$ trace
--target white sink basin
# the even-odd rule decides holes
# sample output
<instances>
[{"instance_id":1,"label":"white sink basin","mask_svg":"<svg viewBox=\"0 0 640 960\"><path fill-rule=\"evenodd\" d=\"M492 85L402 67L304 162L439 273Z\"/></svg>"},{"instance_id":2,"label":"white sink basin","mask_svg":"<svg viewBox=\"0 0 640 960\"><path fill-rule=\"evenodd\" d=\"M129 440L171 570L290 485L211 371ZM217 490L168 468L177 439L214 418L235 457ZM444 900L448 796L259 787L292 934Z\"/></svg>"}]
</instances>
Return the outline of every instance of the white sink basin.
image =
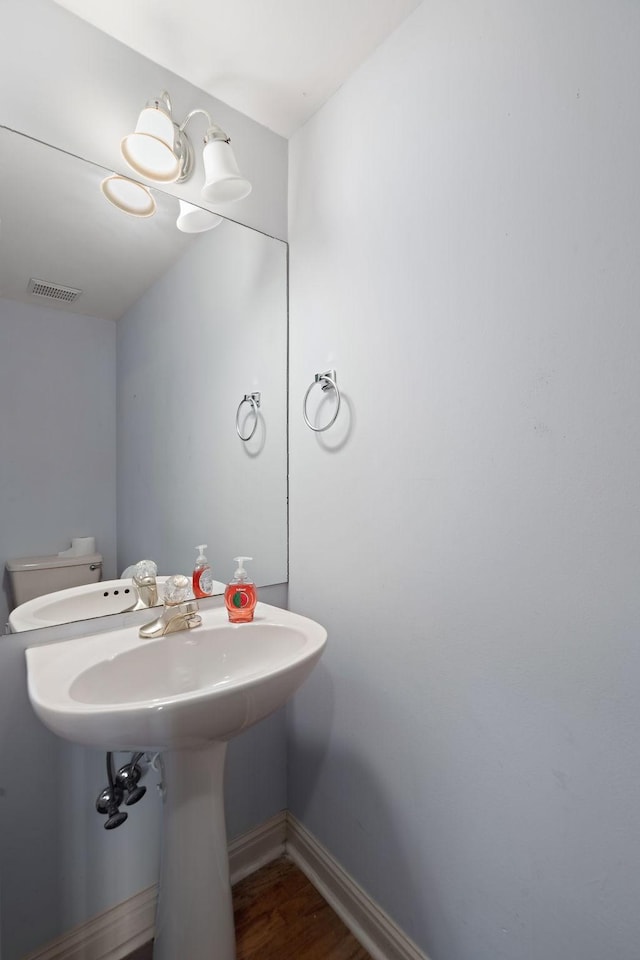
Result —
<instances>
[{"instance_id":1,"label":"white sink basin","mask_svg":"<svg viewBox=\"0 0 640 960\"><path fill-rule=\"evenodd\" d=\"M9 616L9 622L12 632L18 632L114 614L122 613L135 602L137 595L130 579L114 579L71 588L44 595L33 599L15 608ZM163 586L168 576L158 576L157 580L159 601L161 604L163 596ZM213 581L214 594L224 593L225 585L221 582Z\"/></svg>"},{"instance_id":2,"label":"white sink basin","mask_svg":"<svg viewBox=\"0 0 640 960\"><path fill-rule=\"evenodd\" d=\"M279 707L308 675L326 643L326 630L312 621L285 610L258 603L253 623L229 624L225 607L201 611L203 626L152 640L140 640L137 626L26 650L29 696L35 712L52 731L69 740L107 750L163 750L199 746L214 740L226 740Z\"/></svg>"},{"instance_id":3,"label":"white sink basin","mask_svg":"<svg viewBox=\"0 0 640 960\"><path fill-rule=\"evenodd\" d=\"M154 960L212 960L235 960L234 921L228 865L223 793L225 753L228 739L279 708L308 676L326 644L326 631L319 624L288 611L258 603L253 623L230 625L225 607L200 610L202 626L153 640L140 640L136 627L26 649L29 696L35 712L54 733L81 744L111 750L159 751L162 755L164 811L159 905L154 938Z\"/></svg>"}]
</instances>

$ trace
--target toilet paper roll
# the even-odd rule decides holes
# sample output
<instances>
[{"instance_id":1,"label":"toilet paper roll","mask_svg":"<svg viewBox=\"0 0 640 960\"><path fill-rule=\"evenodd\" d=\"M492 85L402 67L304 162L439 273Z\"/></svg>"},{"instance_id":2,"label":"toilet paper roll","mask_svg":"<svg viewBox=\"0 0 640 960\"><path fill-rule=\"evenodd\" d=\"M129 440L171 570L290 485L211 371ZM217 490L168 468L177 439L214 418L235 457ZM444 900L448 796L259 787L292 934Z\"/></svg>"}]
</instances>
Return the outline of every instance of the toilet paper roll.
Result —
<instances>
[{"instance_id":1,"label":"toilet paper roll","mask_svg":"<svg viewBox=\"0 0 640 960\"><path fill-rule=\"evenodd\" d=\"M84 556L96 553L96 544L95 537L88 537L72 538L71 547L64 551L60 551L57 555L62 557L69 556Z\"/></svg>"}]
</instances>

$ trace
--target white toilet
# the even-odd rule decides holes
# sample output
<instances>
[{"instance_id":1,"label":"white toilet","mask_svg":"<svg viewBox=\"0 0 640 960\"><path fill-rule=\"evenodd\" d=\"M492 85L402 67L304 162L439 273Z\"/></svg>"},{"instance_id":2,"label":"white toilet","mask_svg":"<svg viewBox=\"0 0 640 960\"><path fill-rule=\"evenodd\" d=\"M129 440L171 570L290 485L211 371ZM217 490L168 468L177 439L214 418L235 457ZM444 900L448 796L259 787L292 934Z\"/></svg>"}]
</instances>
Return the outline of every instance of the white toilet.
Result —
<instances>
[{"instance_id":1,"label":"white toilet","mask_svg":"<svg viewBox=\"0 0 640 960\"><path fill-rule=\"evenodd\" d=\"M98 553L83 555L62 557L58 555L26 557L7 561L6 565L12 589L13 599L13 608L37 597L61 590L101 581L103 557Z\"/></svg>"}]
</instances>

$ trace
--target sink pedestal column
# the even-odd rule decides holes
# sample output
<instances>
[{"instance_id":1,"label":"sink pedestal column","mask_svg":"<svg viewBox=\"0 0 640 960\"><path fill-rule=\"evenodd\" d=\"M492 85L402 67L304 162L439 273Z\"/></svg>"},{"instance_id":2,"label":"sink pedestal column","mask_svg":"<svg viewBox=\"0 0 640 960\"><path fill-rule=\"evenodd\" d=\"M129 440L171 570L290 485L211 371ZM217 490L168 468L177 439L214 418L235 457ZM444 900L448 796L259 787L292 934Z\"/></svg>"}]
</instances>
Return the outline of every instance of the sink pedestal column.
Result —
<instances>
[{"instance_id":1,"label":"sink pedestal column","mask_svg":"<svg viewBox=\"0 0 640 960\"><path fill-rule=\"evenodd\" d=\"M235 936L224 811L223 785L226 743L214 742L203 748L169 751L162 754L163 767L164 797L160 887L153 960L235 960Z\"/></svg>"}]
</instances>

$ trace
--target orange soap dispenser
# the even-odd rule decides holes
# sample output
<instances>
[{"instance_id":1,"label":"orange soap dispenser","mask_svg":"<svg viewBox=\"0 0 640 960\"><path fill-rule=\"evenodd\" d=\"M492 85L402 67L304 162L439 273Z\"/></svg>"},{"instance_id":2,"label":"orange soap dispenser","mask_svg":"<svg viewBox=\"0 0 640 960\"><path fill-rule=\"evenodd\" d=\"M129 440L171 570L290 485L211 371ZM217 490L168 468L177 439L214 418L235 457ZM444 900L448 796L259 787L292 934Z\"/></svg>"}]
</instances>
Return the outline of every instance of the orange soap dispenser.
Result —
<instances>
[{"instance_id":1,"label":"orange soap dispenser","mask_svg":"<svg viewBox=\"0 0 640 960\"><path fill-rule=\"evenodd\" d=\"M235 572L233 580L227 586L225 592L225 602L230 622L243 623L252 621L257 600L257 590L255 585L249 578L243 565L244 561L252 560L252 557L237 557L233 560L239 565Z\"/></svg>"},{"instance_id":2,"label":"orange soap dispenser","mask_svg":"<svg viewBox=\"0 0 640 960\"><path fill-rule=\"evenodd\" d=\"M206 544L200 545L196 548L199 552L196 561L192 577L192 586L195 598L205 598L211 596L213 591L213 579L210 566L204 552L207 548Z\"/></svg>"}]
</instances>

